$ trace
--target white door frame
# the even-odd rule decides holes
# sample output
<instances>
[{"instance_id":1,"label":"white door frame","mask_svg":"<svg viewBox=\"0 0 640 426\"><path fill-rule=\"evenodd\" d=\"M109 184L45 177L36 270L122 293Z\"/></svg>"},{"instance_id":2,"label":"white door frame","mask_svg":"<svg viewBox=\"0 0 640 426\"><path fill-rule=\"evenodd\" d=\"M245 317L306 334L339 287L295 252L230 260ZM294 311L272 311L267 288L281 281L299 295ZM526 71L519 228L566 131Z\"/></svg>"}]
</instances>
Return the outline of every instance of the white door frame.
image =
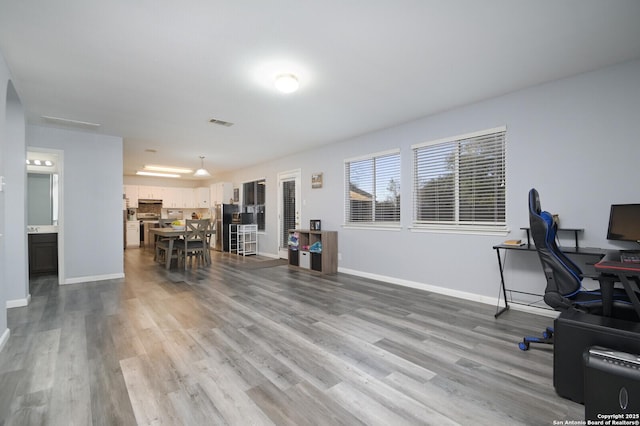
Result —
<instances>
[{"instance_id":1,"label":"white door frame","mask_svg":"<svg viewBox=\"0 0 640 426\"><path fill-rule=\"evenodd\" d=\"M64 150L45 148L33 146L27 146L26 148L27 152L35 153L40 152L54 154L57 156L58 190L58 222L57 226L58 256L58 284L61 285L66 284L65 266L64 223L64 205L63 201L64 197Z\"/></svg>"},{"instance_id":2,"label":"white door frame","mask_svg":"<svg viewBox=\"0 0 640 426\"><path fill-rule=\"evenodd\" d=\"M277 176L278 182L278 209L277 207L278 215L278 237L277 239L279 258L288 258L288 251L286 247L284 248L280 247L281 239L284 231L282 222L283 208L283 182L295 180L295 228L300 228L301 212L301 169L295 169L289 171L279 172Z\"/></svg>"}]
</instances>

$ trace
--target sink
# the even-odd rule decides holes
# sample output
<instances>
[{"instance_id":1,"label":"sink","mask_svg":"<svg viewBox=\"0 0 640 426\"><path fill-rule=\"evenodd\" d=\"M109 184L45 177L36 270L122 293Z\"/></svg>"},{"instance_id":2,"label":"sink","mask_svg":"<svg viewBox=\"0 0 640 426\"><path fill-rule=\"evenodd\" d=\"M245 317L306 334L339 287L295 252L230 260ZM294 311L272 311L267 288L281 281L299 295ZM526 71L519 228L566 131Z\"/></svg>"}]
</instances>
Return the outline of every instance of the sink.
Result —
<instances>
[{"instance_id":1,"label":"sink","mask_svg":"<svg viewBox=\"0 0 640 426\"><path fill-rule=\"evenodd\" d=\"M27 234L44 233L57 233L58 231L58 226L56 225L29 225L27 228Z\"/></svg>"}]
</instances>

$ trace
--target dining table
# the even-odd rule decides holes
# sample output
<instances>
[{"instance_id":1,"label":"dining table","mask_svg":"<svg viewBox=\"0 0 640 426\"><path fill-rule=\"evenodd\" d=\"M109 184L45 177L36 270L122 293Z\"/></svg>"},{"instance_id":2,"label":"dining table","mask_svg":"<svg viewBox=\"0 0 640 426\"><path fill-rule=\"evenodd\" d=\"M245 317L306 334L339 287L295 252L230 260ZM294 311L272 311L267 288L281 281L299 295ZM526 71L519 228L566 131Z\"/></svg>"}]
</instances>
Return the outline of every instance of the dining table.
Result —
<instances>
[{"instance_id":1,"label":"dining table","mask_svg":"<svg viewBox=\"0 0 640 426\"><path fill-rule=\"evenodd\" d=\"M173 250L174 241L178 239L184 238L187 232L185 228L161 227L156 228L150 228L149 231L150 234L154 235L154 248L156 243L160 238L168 240L168 249L167 254L165 257L165 265L166 269L170 269L171 261L171 254ZM212 236L215 232L215 230L211 229L207 232L207 236ZM209 263L210 263L210 259L208 251L205 251ZM154 255L154 260L157 260Z\"/></svg>"}]
</instances>

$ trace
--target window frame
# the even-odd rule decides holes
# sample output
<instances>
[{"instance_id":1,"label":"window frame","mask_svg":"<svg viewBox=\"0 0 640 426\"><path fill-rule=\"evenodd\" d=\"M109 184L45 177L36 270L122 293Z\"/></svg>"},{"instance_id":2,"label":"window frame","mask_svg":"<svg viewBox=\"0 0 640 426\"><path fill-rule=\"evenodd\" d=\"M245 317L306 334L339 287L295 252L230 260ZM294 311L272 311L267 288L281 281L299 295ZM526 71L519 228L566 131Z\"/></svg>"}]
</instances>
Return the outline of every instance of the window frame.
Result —
<instances>
[{"instance_id":1,"label":"window frame","mask_svg":"<svg viewBox=\"0 0 640 426\"><path fill-rule=\"evenodd\" d=\"M258 225L258 232L263 234L266 230L266 190L267 180L265 177L247 181L241 183L242 193L241 197L242 201L242 210L247 213L253 213L255 224ZM246 196L245 185L249 184L253 184L253 204L246 204ZM264 182L263 204L258 203L258 190L260 182ZM261 224L258 218L260 207L264 216L261 229ZM247 211L249 207L255 211Z\"/></svg>"},{"instance_id":2,"label":"window frame","mask_svg":"<svg viewBox=\"0 0 640 426\"><path fill-rule=\"evenodd\" d=\"M420 231L448 233L494 235L505 235L509 232L507 222L507 129L505 125L498 127L415 144L411 146L412 158L411 175L412 195L412 220L411 231ZM502 133L502 185L504 189L503 199L504 203L504 220L489 224L483 224L482 221L474 222L460 220L460 171L459 167L460 149L462 142L492 135ZM419 207L418 202L418 193L419 189L418 178L418 170L419 166L416 158L418 150L426 147L449 144L455 152L454 189L454 220L450 221L443 220L439 221L426 221L417 219Z\"/></svg>"},{"instance_id":3,"label":"window frame","mask_svg":"<svg viewBox=\"0 0 640 426\"><path fill-rule=\"evenodd\" d=\"M400 148L392 149L345 159L343 163L344 191L343 195L344 209L344 222L343 227L348 228L360 228L390 230L397 230L401 229L402 212L402 185L401 181L402 171L402 158ZM397 174L399 185L398 198L399 198L397 206L398 212L398 220L375 220L376 203L375 192L375 162L378 158L397 156L397 169L392 171ZM372 176L374 187L374 193L371 211L374 219L370 221L352 221L351 218L350 191L351 193L350 178L346 170L351 170L351 163L372 160L374 161L374 168Z\"/></svg>"}]
</instances>

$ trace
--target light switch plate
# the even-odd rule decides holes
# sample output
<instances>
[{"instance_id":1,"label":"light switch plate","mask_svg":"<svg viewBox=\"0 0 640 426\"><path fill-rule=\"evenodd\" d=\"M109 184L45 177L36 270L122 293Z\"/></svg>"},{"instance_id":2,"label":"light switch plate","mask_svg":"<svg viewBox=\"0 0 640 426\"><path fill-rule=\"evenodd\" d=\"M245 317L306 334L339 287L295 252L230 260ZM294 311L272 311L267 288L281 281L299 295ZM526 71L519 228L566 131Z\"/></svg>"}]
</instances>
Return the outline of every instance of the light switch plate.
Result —
<instances>
[{"instance_id":1,"label":"light switch plate","mask_svg":"<svg viewBox=\"0 0 640 426\"><path fill-rule=\"evenodd\" d=\"M4 176L0 176L0 192L2 192L4 188L5 183L5 179Z\"/></svg>"}]
</instances>

